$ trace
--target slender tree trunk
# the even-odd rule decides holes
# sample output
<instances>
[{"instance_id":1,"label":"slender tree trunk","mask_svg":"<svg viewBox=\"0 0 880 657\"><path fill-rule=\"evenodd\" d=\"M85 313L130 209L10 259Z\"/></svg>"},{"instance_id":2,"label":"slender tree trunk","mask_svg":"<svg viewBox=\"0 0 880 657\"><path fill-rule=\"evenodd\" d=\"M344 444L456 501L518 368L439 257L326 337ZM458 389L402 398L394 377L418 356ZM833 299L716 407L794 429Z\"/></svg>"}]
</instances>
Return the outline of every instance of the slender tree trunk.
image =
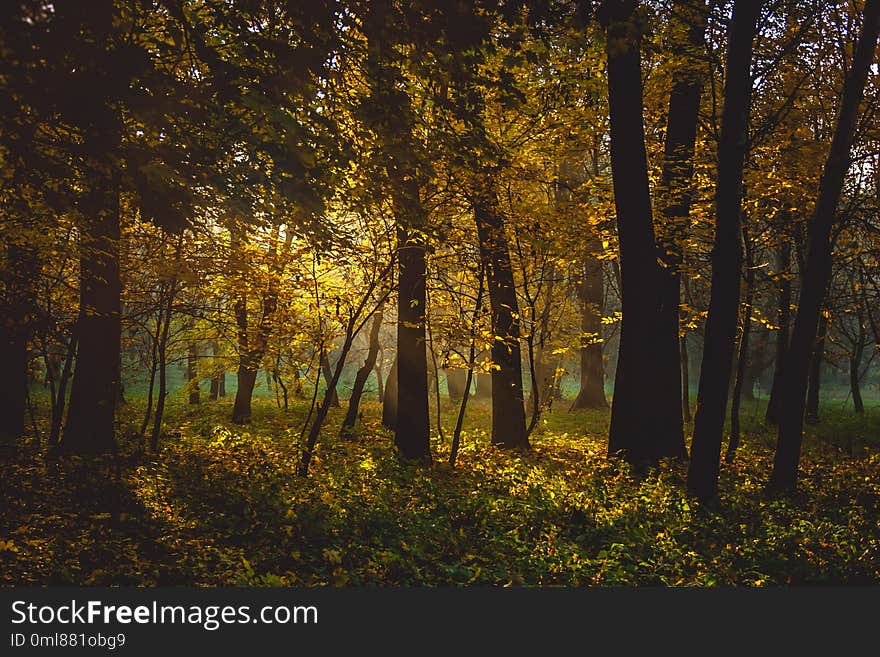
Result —
<instances>
[{"instance_id":1,"label":"slender tree trunk","mask_svg":"<svg viewBox=\"0 0 880 657\"><path fill-rule=\"evenodd\" d=\"M200 404L200 395L197 363L198 349L195 344L190 344L188 348L187 361L187 382L189 394L188 395L188 403L192 405Z\"/></svg>"},{"instance_id":2,"label":"slender tree trunk","mask_svg":"<svg viewBox=\"0 0 880 657\"><path fill-rule=\"evenodd\" d=\"M684 260L684 245L689 229L692 192L693 161L698 123L698 116L704 76L704 36L708 14L705 2L697 0L676 0L673 20L682 22L680 33L673 29L673 53L680 63L673 76L673 85L670 95L659 202L664 220L658 233L658 258L662 264L659 270L660 306L658 315L659 331L654 347L658 352L659 378L654 382L660 415L659 429L669 435L670 444L684 446L683 398L688 392L682 389L682 379L679 323L680 319L681 273Z\"/></svg>"},{"instance_id":3,"label":"slender tree trunk","mask_svg":"<svg viewBox=\"0 0 880 657\"><path fill-rule=\"evenodd\" d=\"M683 437L666 427L670 411L663 408L655 386L661 378L660 369L662 360L655 345L660 336L659 314L661 299L644 136L641 66L641 28L636 15L637 2L620 0L604 4L601 18L607 34L606 43L611 139L611 163L620 252L622 320L613 398L608 450L610 455L619 454L629 462L639 468L655 463L664 456L685 456Z\"/></svg>"},{"instance_id":4,"label":"slender tree trunk","mask_svg":"<svg viewBox=\"0 0 880 657\"><path fill-rule=\"evenodd\" d=\"M226 374L225 369L219 373L218 378L218 397L223 399L226 395Z\"/></svg>"},{"instance_id":5,"label":"slender tree trunk","mask_svg":"<svg viewBox=\"0 0 880 657\"><path fill-rule=\"evenodd\" d=\"M375 365L379 349L379 334L383 319L383 313L380 309L374 317L369 338L368 352L364 364L357 372L346 415L343 421L340 433L341 438L350 439L354 437L354 429L357 418L360 401L367 380Z\"/></svg>"},{"instance_id":6,"label":"slender tree trunk","mask_svg":"<svg viewBox=\"0 0 880 657\"><path fill-rule=\"evenodd\" d=\"M608 408L604 387L604 370L601 331L601 315L604 296L604 288L601 261L589 254L585 259L583 267L583 281L579 291L581 307L580 390L572 405L570 410Z\"/></svg>"},{"instance_id":7,"label":"slender tree trunk","mask_svg":"<svg viewBox=\"0 0 880 657\"><path fill-rule=\"evenodd\" d=\"M83 454L115 452L117 448L114 423L120 383L121 337L121 287L119 257L120 219L120 175L114 164L106 164L103 171L95 176L92 188L82 206L83 225L81 230L80 257L80 308L76 328L78 350L61 450L68 453ZM114 149L119 143L118 133L114 140Z\"/></svg>"},{"instance_id":8,"label":"slender tree trunk","mask_svg":"<svg viewBox=\"0 0 880 657\"><path fill-rule=\"evenodd\" d=\"M77 349L77 340L75 334L70 337L62 370L58 382L55 400L52 406L52 411L50 427L49 444L50 449L56 449L60 443L61 431L67 397L67 386L70 380Z\"/></svg>"},{"instance_id":9,"label":"slender tree trunk","mask_svg":"<svg viewBox=\"0 0 880 657\"><path fill-rule=\"evenodd\" d=\"M157 352L158 356L158 389L150 441L150 449L154 454L158 451L167 394L167 352L174 297L176 293L176 278L173 277L167 289L167 297L165 301L164 312L162 313L163 321L159 335ZM182 237L178 242L175 260L179 259L182 243Z\"/></svg>"},{"instance_id":10,"label":"slender tree trunk","mask_svg":"<svg viewBox=\"0 0 880 657\"><path fill-rule=\"evenodd\" d=\"M164 301L164 285L160 288L162 292L159 297L159 307L156 319L156 324L155 333L152 337L151 342L150 371L148 385L148 392L145 413L140 427L139 434L140 439L143 440L146 430L149 425L152 416L156 375L158 367L158 345L161 333L163 323Z\"/></svg>"},{"instance_id":11,"label":"slender tree trunk","mask_svg":"<svg viewBox=\"0 0 880 657\"><path fill-rule=\"evenodd\" d=\"M706 326L688 478L688 493L702 500L716 498L722 438L735 345L740 299L740 285L742 258L741 225L743 168L748 148L748 131L752 82L750 73L754 37L762 3L756 0L735 0L729 32L724 97L718 155L718 167L716 191L716 227L712 258L712 277L709 310Z\"/></svg>"},{"instance_id":12,"label":"slender tree trunk","mask_svg":"<svg viewBox=\"0 0 880 657\"><path fill-rule=\"evenodd\" d=\"M765 416L765 423L772 425L777 425L779 419L781 387L785 364L785 355L788 345L790 329L792 294L792 287L790 275L791 259L791 252L790 243L786 240L780 245L777 255L779 265L778 304L777 318L778 326L776 337L776 362L768 405Z\"/></svg>"},{"instance_id":13,"label":"slender tree trunk","mask_svg":"<svg viewBox=\"0 0 880 657\"><path fill-rule=\"evenodd\" d=\"M808 244L797 313L788 352L785 375L782 382L782 403L774 465L769 484L771 490L786 491L795 488L802 441L806 391L810 358L815 346L821 306L831 275L832 259L832 233L836 220L836 213L845 175L850 165L851 149L856 121L869 69L873 61L880 24L880 0L865 0L862 30L846 80L835 131L820 183L818 199L808 229Z\"/></svg>"},{"instance_id":14,"label":"slender tree trunk","mask_svg":"<svg viewBox=\"0 0 880 657\"><path fill-rule=\"evenodd\" d=\"M478 319L482 310L485 276L485 269L481 267L479 273L479 281L472 322L471 323L468 367L464 384L464 390L452 438L449 462L450 467L455 467L457 456L460 448L461 434L467 406L470 396L470 389L473 377L476 354L476 328Z\"/></svg>"},{"instance_id":15,"label":"slender tree trunk","mask_svg":"<svg viewBox=\"0 0 880 657\"><path fill-rule=\"evenodd\" d=\"M816 344L810 360L810 367L808 377L808 387L806 403L805 421L810 424L816 424L819 420L819 411L821 376L822 365L828 321L827 315L823 312L820 316L818 327Z\"/></svg>"},{"instance_id":16,"label":"slender tree trunk","mask_svg":"<svg viewBox=\"0 0 880 657\"><path fill-rule=\"evenodd\" d=\"M742 231L746 257L746 295L743 307L743 313L741 333L736 369L735 381L732 398L731 413L731 432L725 459L728 464L732 462L740 441L740 409L746 377L749 349L749 340L751 333L751 325L754 295L755 279L755 266L750 236L748 232L745 220L743 220Z\"/></svg>"},{"instance_id":17,"label":"slender tree trunk","mask_svg":"<svg viewBox=\"0 0 880 657\"><path fill-rule=\"evenodd\" d=\"M863 348L857 347L853 355L850 356L849 363L849 376L850 388L854 406L855 413L860 414L864 414L864 405L860 389L860 370Z\"/></svg>"},{"instance_id":18,"label":"slender tree trunk","mask_svg":"<svg viewBox=\"0 0 880 657\"><path fill-rule=\"evenodd\" d=\"M329 359L329 356L326 350L321 353L320 363L325 381L328 382L332 380L332 370ZM335 408L339 408L340 404L337 390L334 388L331 393L330 402L331 407Z\"/></svg>"},{"instance_id":19,"label":"slender tree trunk","mask_svg":"<svg viewBox=\"0 0 880 657\"><path fill-rule=\"evenodd\" d=\"M490 180L481 191L480 197L474 202L474 212L480 245L480 256L487 273L488 293L491 309L491 326L495 337L491 349L493 368L491 373L492 387L492 443L507 448L528 447L522 384L522 358L520 346L519 311L508 242L494 189Z\"/></svg>"}]
</instances>

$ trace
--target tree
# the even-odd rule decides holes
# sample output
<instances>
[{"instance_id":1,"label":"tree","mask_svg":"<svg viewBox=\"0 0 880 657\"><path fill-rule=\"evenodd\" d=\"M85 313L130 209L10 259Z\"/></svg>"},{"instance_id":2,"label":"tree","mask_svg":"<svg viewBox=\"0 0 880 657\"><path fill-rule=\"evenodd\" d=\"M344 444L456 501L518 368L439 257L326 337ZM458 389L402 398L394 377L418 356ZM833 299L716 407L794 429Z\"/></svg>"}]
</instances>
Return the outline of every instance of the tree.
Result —
<instances>
[{"instance_id":1,"label":"tree","mask_svg":"<svg viewBox=\"0 0 880 657\"><path fill-rule=\"evenodd\" d=\"M688 478L688 493L702 500L710 500L716 496L722 437L735 346L737 321L739 310L742 256L741 227L743 167L748 147L748 139L753 41L761 8L761 2L738 0L734 5L729 31L725 70L724 98L718 154L715 235L712 257L712 278L709 308L704 337L704 343Z\"/></svg>"},{"instance_id":2,"label":"tree","mask_svg":"<svg viewBox=\"0 0 880 657\"><path fill-rule=\"evenodd\" d=\"M837 207L846 174L850 164L850 154L857 117L869 70L873 61L880 24L880 0L866 0L863 12L862 27L850 68L847 73L834 133L820 183L816 205L807 227L807 257L802 277L798 308L786 358L786 369L781 385L782 404L773 469L768 486L773 491L789 491L795 488L803 434L803 427L810 358L814 350L822 303L831 274L832 254L832 232L837 220Z\"/></svg>"},{"instance_id":3,"label":"tree","mask_svg":"<svg viewBox=\"0 0 880 657\"><path fill-rule=\"evenodd\" d=\"M662 301L648 179L644 129L641 66L642 17L636 1L620 0L602 4L600 19L605 28L611 137L611 162L620 251L622 321L608 446L609 454L619 453L628 461L640 467L652 464L667 456L684 456L684 440L664 423L670 412L661 406L654 386L661 377L662 360L654 344L660 334L658 315Z\"/></svg>"}]
</instances>

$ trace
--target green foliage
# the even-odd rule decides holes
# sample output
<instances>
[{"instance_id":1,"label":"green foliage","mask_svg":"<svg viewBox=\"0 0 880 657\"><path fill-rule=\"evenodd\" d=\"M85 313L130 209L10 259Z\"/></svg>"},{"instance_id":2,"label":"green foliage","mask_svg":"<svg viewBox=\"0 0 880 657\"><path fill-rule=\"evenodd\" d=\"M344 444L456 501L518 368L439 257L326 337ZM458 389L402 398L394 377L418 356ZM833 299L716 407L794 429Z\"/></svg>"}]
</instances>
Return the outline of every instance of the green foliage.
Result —
<instances>
[{"instance_id":1,"label":"green foliage","mask_svg":"<svg viewBox=\"0 0 880 657\"><path fill-rule=\"evenodd\" d=\"M877 442L863 441L857 458L851 458L820 435L808 438L799 494L791 499L769 498L762 491L773 453L766 436L748 432L735 464L723 467L720 486L723 503L710 509L684 496L685 467L670 463L639 479L622 463L605 457L606 413L551 413L536 431L531 452L501 452L488 445L488 408L472 401L456 470L438 464L428 470L401 466L392 456L390 435L378 425L379 405L365 401L361 436L357 442L337 440L339 415L330 415L309 479L296 477L300 428L307 409L301 401L287 415L273 408L268 400L256 400L253 423L246 433L227 424L227 403L177 408L169 421L170 435L159 458L146 458L134 444L125 444L119 462L43 461L38 451L3 459L2 474L7 502L0 526L0 560L3 584L173 584L283 586L352 585L763 585L796 583L876 583L880 578L880 455ZM435 437L433 448L441 463L449 446ZM869 409L863 421L875 425L880 419L877 409ZM445 421L455 416L443 403Z\"/></svg>"}]
</instances>

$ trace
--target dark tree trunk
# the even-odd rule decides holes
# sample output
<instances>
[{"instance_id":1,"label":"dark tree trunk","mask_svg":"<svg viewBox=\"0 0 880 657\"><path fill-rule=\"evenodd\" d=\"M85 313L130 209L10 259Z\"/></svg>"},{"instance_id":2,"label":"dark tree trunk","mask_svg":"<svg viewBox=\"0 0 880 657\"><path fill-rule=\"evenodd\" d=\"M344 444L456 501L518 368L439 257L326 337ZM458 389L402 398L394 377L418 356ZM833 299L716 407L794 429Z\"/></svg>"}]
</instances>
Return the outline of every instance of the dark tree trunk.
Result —
<instances>
[{"instance_id":1,"label":"dark tree trunk","mask_svg":"<svg viewBox=\"0 0 880 657\"><path fill-rule=\"evenodd\" d=\"M358 414L359 405L366 382L375 365L379 349L379 335L384 315L380 309L374 317L369 338L368 352L363 365L357 372L348 406L347 412L342 424L340 434L341 438L351 439L354 435L354 429Z\"/></svg>"},{"instance_id":2,"label":"dark tree trunk","mask_svg":"<svg viewBox=\"0 0 880 657\"><path fill-rule=\"evenodd\" d=\"M864 414L864 405L860 389L860 373L863 348L859 345L849 360L849 376L850 388L854 406L855 413L860 414Z\"/></svg>"},{"instance_id":3,"label":"dark tree trunk","mask_svg":"<svg viewBox=\"0 0 880 657\"><path fill-rule=\"evenodd\" d=\"M232 421L237 424L246 424L250 422L252 413L252 399L253 391L255 387L258 369L243 363L239 365L237 373L237 389L233 408Z\"/></svg>"},{"instance_id":4,"label":"dark tree trunk","mask_svg":"<svg viewBox=\"0 0 880 657\"><path fill-rule=\"evenodd\" d=\"M411 239L401 230L399 257L400 257L397 338L397 409L405 409L397 414L395 426L395 444L401 457L407 461L431 461L429 437L430 432L429 421L428 390L429 392L425 326L426 280L425 246L420 239ZM412 194L417 198L418 190L412 190Z\"/></svg>"},{"instance_id":5,"label":"dark tree trunk","mask_svg":"<svg viewBox=\"0 0 880 657\"><path fill-rule=\"evenodd\" d=\"M836 212L845 176L850 164L851 150L857 116L869 69L873 61L880 24L880 0L865 0L862 30L846 80L835 131L820 183L818 198L808 229L808 247L797 312L787 357L786 370L782 383L782 403L774 465L769 484L771 490L786 491L795 488L802 442L807 382L811 354L814 350L822 302L831 276L832 260L832 232L836 219Z\"/></svg>"},{"instance_id":6,"label":"dark tree trunk","mask_svg":"<svg viewBox=\"0 0 880 657\"><path fill-rule=\"evenodd\" d=\"M781 244L777 254L779 267L778 300L777 318L778 328L776 335L776 350L775 367L768 404L765 416L765 423L772 425L777 425L779 419L781 386L785 364L785 354L787 350L790 330L792 287L790 275L791 259L791 252L790 243L786 240Z\"/></svg>"},{"instance_id":7,"label":"dark tree trunk","mask_svg":"<svg viewBox=\"0 0 880 657\"><path fill-rule=\"evenodd\" d=\"M219 391L219 377L212 377L210 381L209 398L210 402L218 399Z\"/></svg>"},{"instance_id":8,"label":"dark tree trunk","mask_svg":"<svg viewBox=\"0 0 880 657\"><path fill-rule=\"evenodd\" d=\"M819 411L821 376L822 363L824 355L825 340L828 323L828 316L823 312L820 316L817 332L816 347L811 355L808 382L805 419L807 423L816 424L819 420Z\"/></svg>"},{"instance_id":9,"label":"dark tree trunk","mask_svg":"<svg viewBox=\"0 0 880 657\"><path fill-rule=\"evenodd\" d=\"M176 291L176 278L173 277L166 290L167 295L164 299L164 309L161 313L162 319L161 327L157 325L158 336L157 353L158 360L157 371L159 379L156 403L150 440L150 448L153 453L158 452L159 442L167 394L167 354L168 340L171 322L174 298ZM179 258L182 244L182 237L178 242L176 252L175 261Z\"/></svg>"},{"instance_id":10,"label":"dark tree trunk","mask_svg":"<svg viewBox=\"0 0 880 657\"><path fill-rule=\"evenodd\" d=\"M323 351L320 359L320 363L325 381L329 383L333 378L331 365L330 364L328 353ZM335 408L339 408L340 404L337 390L334 388L331 392L331 394L329 402L331 407Z\"/></svg>"},{"instance_id":11,"label":"dark tree trunk","mask_svg":"<svg viewBox=\"0 0 880 657\"><path fill-rule=\"evenodd\" d=\"M396 384L395 391L386 390L385 399L392 395L396 406L394 415L395 445L400 457L407 461L427 463L431 461L426 340L426 238L427 216L420 197L423 175L415 153L413 131L415 120L409 97L402 82L393 36L398 19L390 3L377 0L370 4L364 18L364 30L368 41L367 64L372 95L369 103L373 116L373 127L381 137L398 237L398 308L396 369L392 367ZM397 408L404 409L403 413L396 413Z\"/></svg>"},{"instance_id":12,"label":"dark tree trunk","mask_svg":"<svg viewBox=\"0 0 880 657\"><path fill-rule=\"evenodd\" d=\"M637 1L622 1L604 3L601 18L607 33L606 44L611 136L611 162L620 251L622 320L613 398L608 450L610 455L619 454L629 462L640 468L657 462L661 457L686 455L682 434L668 428L669 409L664 409L656 388L662 361L656 347L660 335L659 314L661 299L644 136L641 66L641 29L636 15Z\"/></svg>"},{"instance_id":13,"label":"dark tree trunk","mask_svg":"<svg viewBox=\"0 0 880 657\"><path fill-rule=\"evenodd\" d=\"M226 395L226 374L225 369L220 372L217 379L218 383L218 397L223 399Z\"/></svg>"},{"instance_id":14,"label":"dark tree trunk","mask_svg":"<svg viewBox=\"0 0 880 657\"><path fill-rule=\"evenodd\" d=\"M82 205L83 225L81 229L80 258L80 309L75 330L78 341L78 351L72 383L66 424L60 448L64 452L80 454L115 452L117 448L114 423L120 383L121 329L121 287L119 257L120 219L120 175L114 164L107 164L104 171L95 175L94 184Z\"/></svg>"},{"instance_id":15,"label":"dark tree trunk","mask_svg":"<svg viewBox=\"0 0 880 657\"><path fill-rule=\"evenodd\" d=\"M682 386L682 378L679 323L680 319L681 271L684 260L684 244L689 230L692 189L693 162L704 73L704 35L707 22L707 8L704 2L693 0L676 0L674 21L682 23L679 37L673 28L672 52L680 63L673 75L673 86L670 94L659 202L664 220L658 235L658 258L663 265L659 269L660 308L658 312L659 332L654 344L659 362L658 378L655 382L660 426L670 444L684 446L683 399L688 393Z\"/></svg>"},{"instance_id":16,"label":"dark tree trunk","mask_svg":"<svg viewBox=\"0 0 880 657\"><path fill-rule=\"evenodd\" d=\"M570 410L608 408L608 403L605 395L603 354L601 334L601 317L604 292L601 261L589 254L583 264L583 281L578 291L581 307L580 386L579 392L572 405Z\"/></svg>"},{"instance_id":17,"label":"dark tree trunk","mask_svg":"<svg viewBox=\"0 0 880 657\"><path fill-rule=\"evenodd\" d=\"M722 439L735 345L740 301L740 285L742 258L741 229L742 182L743 168L748 146L748 130L752 82L750 72L755 31L762 3L754 0L736 0L729 30L724 97L718 153L718 166L716 192L716 227L712 258L712 275L709 310L704 335L704 348L700 374L697 406L688 475L688 493L702 500L716 498Z\"/></svg>"},{"instance_id":18,"label":"dark tree trunk","mask_svg":"<svg viewBox=\"0 0 880 657\"><path fill-rule=\"evenodd\" d=\"M382 424L386 427L393 430L396 426L397 420L398 396L397 392L398 384L398 359L396 354L386 380L383 401Z\"/></svg>"},{"instance_id":19,"label":"dark tree trunk","mask_svg":"<svg viewBox=\"0 0 880 657\"><path fill-rule=\"evenodd\" d=\"M730 422L731 432L725 459L728 463L732 462L740 441L740 410L744 387L746 383L746 377L749 348L755 281L755 266L751 241L745 220L743 220L742 233L746 256L746 297L743 306L743 315L739 351L737 359L735 382L732 395L731 416Z\"/></svg>"},{"instance_id":20,"label":"dark tree trunk","mask_svg":"<svg viewBox=\"0 0 880 657\"><path fill-rule=\"evenodd\" d=\"M492 385L492 443L507 448L528 447L522 381L522 359L520 345L519 311L508 242L492 182L488 180L474 203L474 213L480 245L480 256L487 273L487 287L491 310L491 326L495 337L491 349L493 368L491 373Z\"/></svg>"},{"instance_id":21,"label":"dark tree trunk","mask_svg":"<svg viewBox=\"0 0 880 657\"><path fill-rule=\"evenodd\" d=\"M58 385L54 402L52 406L49 441L48 442L50 449L56 449L60 441L62 424L64 417L64 413L67 400L67 385L69 383L77 350L77 340L75 335L71 335L67 348L67 351L61 373L58 381Z\"/></svg>"},{"instance_id":22,"label":"dark tree trunk","mask_svg":"<svg viewBox=\"0 0 880 657\"><path fill-rule=\"evenodd\" d=\"M445 368L447 384L448 394L450 401L457 403L461 401L465 393L465 389L467 373L464 369L456 368Z\"/></svg>"},{"instance_id":23,"label":"dark tree trunk","mask_svg":"<svg viewBox=\"0 0 880 657\"><path fill-rule=\"evenodd\" d=\"M20 437L25 432L25 418L28 387L27 374L28 360L27 333L23 325L23 318L10 318L0 322L0 360L5 370L0 379L0 436L12 439Z\"/></svg>"},{"instance_id":24,"label":"dark tree trunk","mask_svg":"<svg viewBox=\"0 0 880 657\"><path fill-rule=\"evenodd\" d=\"M196 344L190 344L188 348L187 359L187 371L188 403L192 405L200 404L200 396L198 372L197 359L198 356Z\"/></svg>"}]
</instances>

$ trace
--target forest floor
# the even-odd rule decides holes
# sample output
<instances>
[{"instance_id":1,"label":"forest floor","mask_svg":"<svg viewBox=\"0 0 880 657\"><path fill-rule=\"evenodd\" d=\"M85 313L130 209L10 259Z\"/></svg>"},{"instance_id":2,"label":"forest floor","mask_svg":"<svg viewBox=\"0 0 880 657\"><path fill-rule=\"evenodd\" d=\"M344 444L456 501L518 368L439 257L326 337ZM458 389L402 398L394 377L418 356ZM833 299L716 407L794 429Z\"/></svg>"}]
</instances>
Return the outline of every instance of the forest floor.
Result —
<instances>
[{"instance_id":1,"label":"forest floor","mask_svg":"<svg viewBox=\"0 0 880 657\"><path fill-rule=\"evenodd\" d=\"M0 584L5 585L538 585L756 585L818 583L880 583L880 408L872 407L861 417L826 404L822 423L808 429L798 494L785 500L768 497L762 491L771 467L774 434L761 426L759 405L744 410L745 438L734 464L721 467L721 504L704 508L683 495L686 464L668 463L637 480L623 463L605 457L608 412L552 412L532 436L533 449L526 453L500 451L488 444L489 409L472 402L456 469L446 465L455 410L444 401L444 438L433 436L435 465L427 469L400 465L393 456L391 434L379 426L379 404L365 402L363 424L356 442L336 438L342 410L332 412L307 479L295 476L305 401L285 413L265 399L255 400L254 423L244 428L229 424L230 400L171 408L169 437L156 458L127 432L143 409L135 402L125 406L120 457L95 463L73 458L47 462L44 449L33 441L4 454L0 466Z\"/></svg>"}]
</instances>

